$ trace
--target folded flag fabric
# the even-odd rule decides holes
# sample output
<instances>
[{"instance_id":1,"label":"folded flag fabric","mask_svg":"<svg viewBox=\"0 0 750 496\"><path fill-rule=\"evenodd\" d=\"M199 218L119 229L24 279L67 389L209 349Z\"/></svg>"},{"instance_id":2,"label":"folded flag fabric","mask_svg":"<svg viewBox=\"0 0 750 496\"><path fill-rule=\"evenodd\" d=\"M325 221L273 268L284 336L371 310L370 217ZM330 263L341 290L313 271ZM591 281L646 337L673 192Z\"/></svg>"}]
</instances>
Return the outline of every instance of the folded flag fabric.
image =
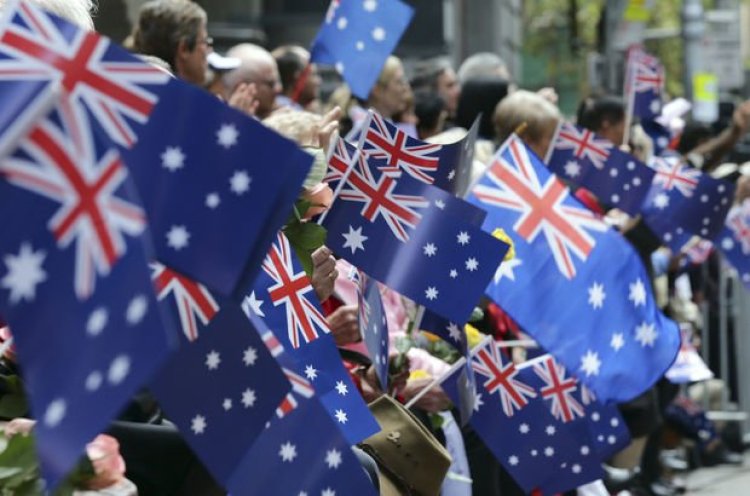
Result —
<instances>
[{"instance_id":1,"label":"folded flag fabric","mask_svg":"<svg viewBox=\"0 0 750 496\"><path fill-rule=\"evenodd\" d=\"M727 217L724 229L722 230L717 239L717 244L725 258L736 270L740 279L746 288L750 288L750 201L746 200L742 204L732 207Z\"/></svg>"},{"instance_id":2,"label":"folded flag fabric","mask_svg":"<svg viewBox=\"0 0 750 496\"><path fill-rule=\"evenodd\" d=\"M0 29L0 83L4 111L0 119L0 154L7 150L8 144L36 119L49 101L65 101L67 105L84 106L92 113L94 122L117 144L127 147L132 146L159 98L158 92L171 78L166 72L145 63L106 38L47 12L28 1L12 0L5 3Z\"/></svg>"},{"instance_id":3,"label":"folded flag fabric","mask_svg":"<svg viewBox=\"0 0 750 496\"><path fill-rule=\"evenodd\" d=\"M311 62L334 66L357 97L366 100L379 75L388 56L392 53L409 24L413 15L413 8L399 0L380 0L350 1L332 0L323 23L311 46Z\"/></svg>"},{"instance_id":4,"label":"folded flag fabric","mask_svg":"<svg viewBox=\"0 0 750 496\"><path fill-rule=\"evenodd\" d=\"M640 124L642 128L652 141L653 145L653 155L660 156L669 149L670 142L672 138L672 134L668 128L655 120L642 120Z\"/></svg>"},{"instance_id":5,"label":"folded flag fabric","mask_svg":"<svg viewBox=\"0 0 750 496\"><path fill-rule=\"evenodd\" d=\"M182 323L183 330L180 348L152 380L150 387L170 420L177 425L184 439L217 480L225 486L239 467L240 463L257 437L264 431L267 423L291 388L288 379L238 304L230 300L212 296L205 287L156 262L153 266L154 282L159 290L160 304ZM185 318L185 311L193 314L200 328L200 334L192 338L194 321ZM201 301L211 298L211 310L201 309Z\"/></svg>"},{"instance_id":6,"label":"folded flag fabric","mask_svg":"<svg viewBox=\"0 0 750 496\"><path fill-rule=\"evenodd\" d=\"M291 392L280 406L284 413L272 419L245 457L241 466L227 486L232 495L239 496L257 494L259 489L265 488L274 494L335 496L340 495L350 495L375 496L377 493L352 451L349 443L341 434L335 421L329 417L316 395L312 394L312 384L305 379L303 367L286 352L274 334L266 328L262 320L254 314L250 319L294 386Z\"/></svg>"},{"instance_id":7,"label":"folded flag fabric","mask_svg":"<svg viewBox=\"0 0 750 496\"><path fill-rule=\"evenodd\" d=\"M645 201L643 210L644 220L651 230L663 240L666 245L677 251L694 235L710 240L715 238L721 230L732 202L735 187L731 183L714 178L686 164L680 157L654 157L651 165L656 172L650 191Z\"/></svg>"},{"instance_id":8,"label":"folded flag fabric","mask_svg":"<svg viewBox=\"0 0 750 496\"><path fill-rule=\"evenodd\" d=\"M378 283L370 278L355 267L351 267L347 276L356 286L358 306L358 322L361 335L374 366L383 391L388 391L389 355L389 335L386 317Z\"/></svg>"},{"instance_id":9,"label":"folded flag fabric","mask_svg":"<svg viewBox=\"0 0 750 496\"><path fill-rule=\"evenodd\" d=\"M591 191L605 204L635 215L639 213L654 175L654 171L631 155L620 150L607 140L596 136L593 132L566 122L560 122L546 161L549 169L557 175Z\"/></svg>"},{"instance_id":10,"label":"folded flag fabric","mask_svg":"<svg viewBox=\"0 0 750 496\"><path fill-rule=\"evenodd\" d=\"M257 271L276 233L286 219L313 159L293 143L245 115L225 105L209 94L176 80L167 87L135 147L124 152L124 157L132 173L147 212L158 260L203 284L221 295L232 295L239 284Z\"/></svg>"},{"instance_id":11,"label":"folded flag fabric","mask_svg":"<svg viewBox=\"0 0 750 496\"><path fill-rule=\"evenodd\" d=\"M87 443L104 430L121 408L164 362L174 344L170 321L160 314L151 285L147 263L151 255L147 250L145 213L137 201L129 174L113 144L89 125L90 115L81 107L69 112L56 111L36 124L20 141L17 150L0 162L0 210L6 232L0 241L3 263L0 273L0 307L13 332L19 360L36 423L36 446L43 478L53 488L77 462Z\"/></svg>"},{"instance_id":12,"label":"folded flag fabric","mask_svg":"<svg viewBox=\"0 0 750 496\"><path fill-rule=\"evenodd\" d=\"M410 194L401 194L398 188L403 182L380 172L358 152L350 150L345 144L337 149L329 163L329 175L339 174L338 196L326 213L322 224L328 231L327 245L337 254L385 285L431 310L455 322L465 322L480 299L482 292L509 247L476 227L473 221L459 218L451 204L461 204L461 200L429 184L409 180ZM474 207L462 207L482 217L486 214ZM420 185L418 190L413 189L415 183Z\"/></svg>"},{"instance_id":13,"label":"folded flag fabric","mask_svg":"<svg viewBox=\"0 0 750 496\"><path fill-rule=\"evenodd\" d=\"M641 47L635 47L629 51L627 58L625 94L629 113L634 116L649 120L659 116L661 112L665 79L665 73L664 68L659 59L647 53Z\"/></svg>"},{"instance_id":14,"label":"folded flag fabric","mask_svg":"<svg viewBox=\"0 0 750 496\"><path fill-rule=\"evenodd\" d=\"M246 289L243 307L247 315L256 315L261 317L287 351L303 368L306 379L312 383L318 396L348 440L354 444L378 431L379 427L363 399L354 385L347 370L344 366L321 308L310 282L285 235L279 232L263 263L262 268L253 285Z\"/></svg>"},{"instance_id":15,"label":"folded flag fabric","mask_svg":"<svg viewBox=\"0 0 750 496\"><path fill-rule=\"evenodd\" d=\"M676 356L680 342L677 325L660 312L651 290L649 279L635 250L617 233L612 230L570 195L569 191L517 137L513 136L501 147L485 174L472 191L469 200L489 211L484 227L487 232L503 226L514 242L516 256L511 264L502 264L485 292L544 348L575 374L603 400L625 401L636 396L649 387L664 373Z\"/></svg>"}]
</instances>

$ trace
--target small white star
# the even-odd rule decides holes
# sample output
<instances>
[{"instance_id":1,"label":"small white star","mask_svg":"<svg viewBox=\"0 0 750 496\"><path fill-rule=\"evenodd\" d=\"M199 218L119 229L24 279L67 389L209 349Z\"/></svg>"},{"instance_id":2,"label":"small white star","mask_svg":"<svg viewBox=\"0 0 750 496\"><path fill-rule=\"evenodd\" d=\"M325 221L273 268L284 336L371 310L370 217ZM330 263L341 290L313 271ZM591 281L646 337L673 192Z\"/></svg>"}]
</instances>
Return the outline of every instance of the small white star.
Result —
<instances>
[{"instance_id":1,"label":"small white star","mask_svg":"<svg viewBox=\"0 0 750 496\"><path fill-rule=\"evenodd\" d=\"M581 466L579 464L575 464L571 467L571 471L576 474L579 474L582 470Z\"/></svg>"},{"instance_id":2,"label":"small white star","mask_svg":"<svg viewBox=\"0 0 750 496\"><path fill-rule=\"evenodd\" d=\"M463 231L461 231L457 236L457 242L461 245L467 245L470 241L470 236L467 232Z\"/></svg>"},{"instance_id":3,"label":"small white star","mask_svg":"<svg viewBox=\"0 0 750 496\"><path fill-rule=\"evenodd\" d=\"M653 347L658 334L655 328L654 324L648 324L644 322L636 328L636 340L640 343L642 347L647 347L645 346Z\"/></svg>"},{"instance_id":4,"label":"small white star","mask_svg":"<svg viewBox=\"0 0 750 496\"><path fill-rule=\"evenodd\" d=\"M435 206L439 209L444 210L446 206L445 202L442 200L435 200Z\"/></svg>"},{"instance_id":5,"label":"small white star","mask_svg":"<svg viewBox=\"0 0 750 496\"><path fill-rule=\"evenodd\" d=\"M627 167L627 169L631 171L635 170L636 166L636 163L633 161L629 161L626 167Z\"/></svg>"},{"instance_id":6,"label":"small white star","mask_svg":"<svg viewBox=\"0 0 750 496\"><path fill-rule=\"evenodd\" d=\"M281 457L282 461L287 462L292 462L296 458L297 454L295 445L289 442L286 442L280 446L279 456Z\"/></svg>"},{"instance_id":7,"label":"small white star","mask_svg":"<svg viewBox=\"0 0 750 496\"><path fill-rule=\"evenodd\" d=\"M249 388L242 392L242 404L247 408L253 407L256 401L257 397L255 391Z\"/></svg>"},{"instance_id":8,"label":"small white star","mask_svg":"<svg viewBox=\"0 0 750 496\"><path fill-rule=\"evenodd\" d=\"M614 350L616 352L620 350L624 345L624 337L622 333L614 333L612 336L611 340L610 345Z\"/></svg>"},{"instance_id":9,"label":"small white star","mask_svg":"<svg viewBox=\"0 0 750 496\"><path fill-rule=\"evenodd\" d=\"M556 428L552 425L548 425L545 429L545 433L549 436L551 436L555 435L556 431Z\"/></svg>"},{"instance_id":10,"label":"small white star","mask_svg":"<svg viewBox=\"0 0 750 496\"><path fill-rule=\"evenodd\" d=\"M359 248L365 252L364 243L369 237L362 235L362 228L361 226L355 229L350 224L348 233L343 233L342 236L344 237L345 241L343 248L350 248L353 255Z\"/></svg>"},{"instance_id":11,"label":"small white star","mask_svg":"<svg viewBox=\"0 0 750 496\"><path fill-rule=\"evenodd\" d=\"M633 302L635 307L645 305L646 301L646 292L645 287L643 283L640 278L633 283L629 284L629 295L628 299Z\"/></svg>"},{"instance_id":12,"label":"small white star","mask_svg":"<svg viewBox=\"0 0 750 496\"><path fill-rule=\"evenodd\" d=\"M477 270L479 264L475 257L471 257L470 258L466 260L465 264L466 270L472 272Z\"/></svg>"},{"instance_id":13,"label":"small white star","mask_svg":"<svg viewBox=\"0 0 750 496\"><path fill-rule=\"evenodd\" d=\"M344 424L348 421L347 415L343 410L339 409L337 409L334 416L339 423Z\"/></svg>"},{"instance_id":14,"label":"small white star","mask_svg":"<svg viewBox=\"0 0 750 496\"><path fill-rule=\"evenodd\" d=\"M610 168L610 176L614 178L615 176L616 178L618 174L618 170L616 168L612 168L611 170Z\"/></svg>"},{"instance_id":15,"label":"small white star","mask_svg":"<svg viewBox=\"0 0 750 496\"><path fill-rule=\"evenodd\" d=\"M237 129L234 124L223 124L216 134L218 144L222 146L226 149L228 149L235 145L236 145L239 134Z\"/></svg>"},{"instance_id":16,"label":"small white star","mask_svg":"<svg viewBox=\"0 0 750 496\"><path fill-rule=\"evenodd\" d=\"M591 417L592 421L597 422L601 419L600 414L597 412L593 412L591 415Z\"/></svg>"},{"instance_id":17,"label":"small white star","mask_svg":"<svg viewBox=\"0 0 750 496\"><path fill-rule=\"evenodd\" d=\"M188 246L190 237L190 234L187 230L185 226L181 225L173 225L170 229L166 236L167 236L167 245L177 251L178 251Z\"/></svg>"},{"instance_id":18,"label":"small white star","mask_svg":"<svg viewBox=\"0 0 750 496\"><path fill-rule=\"evenodd\" d=\"M191 430L195 433L193 434L199 435L204 433L207 426L206 418L202 415L197 415L191 419Z\"/></svg>"},{"instance_id":19,"label":"small white star","mask_svg":"<svg viewBox=\"0 0 750 496\"><path fill-rule=\"evenodd\" d=\"M437 288L431 286L430 288L429 286L425 292L425 297L429 300L433 300L437 299L439 293L437 289Z\"/></svg>"},{"instance_id":20,"label":"small white star","mask_svg":"<svg viewBox=\"0 0 750 496\"><path fill-rule=\"evenodd\" d=\"M185 156L180 147L167 147L163 153L161 154L162 166L171 172L174 172L184 167Z\"/></svg>"},{"instance_id":21,"label":"small white star","mask_svg":"<svg viewBox=\"0 0 750 496\"><path fill-rule=\"evenodd\" d=\"M261 305L265 302L256 298L254 290L250 295L245 297L242 304L242 308L245 314L249 316L251 311L258 316L265 317L265 315L261 309Z\"/></svg>"},{"instance_id":22,"label":"small white star","mask_svg":"<svg viewBox=\"0 0 750 496\"><path fill-rule=\"evenodd\" d=\"M249 190L252 179L245 170L240 170L235 172L230 179L230 187L231 191L238 195L242 195Z\"/></svg>"},{"instance_id":23,"label":"small white star","mask_svg":"<svg viewBox=\"0 0 750 496\"><path fill-rule=\"evenodd\" d=\"M427 243L423 248L423 252L426 256L431 257L435 255L437 251L437 247L432 243Z\"/></svg>"},{"instance_id":24,"label":"small white star","mask_svg":"<svg viewBox=\"0 0 750 496\"><path fill-rule=\"evenodd\" d=\"M86 328L86 332L91 336L96 336L100 334L106 326L108 321L108 311L103 307L98 307L91 313L87 321Z\"/></svg>"},{"instance_id":25,"label":"small white star","mask_svg":"<svg viewBox=\"0 0 750 496\"><path fill-rule=\"evenodd\" d=\"M662 209L666 208L669 204L669 196L663 193L660 193L654 198L653 203L656 208L664 210Z\"/></svg>"},{"instance_id":26,"label":"small white star","mask_svg":"<svg viewBox=\"0 0 750 496\"><path fill-rule=\"evenodd\" d=\"M253 366L256 362L258 357L257 350L250 345L243 353L243 361L246 366Z\"/></svg>"},{"instance_id":27,"label":"small white star","mask_svg":"<svg viewBox=\"0 0 750 496\"><path fill-rule=\"evenodd\" d=\"M728 251L733 249L734 247L734 243L733 239L727 237L722 240L721 245L723 249Z\"/></svg>"},{"instance_id":28,"label":"small white star","mask_svg":"<svg viewBox=\"0 0 750 496\"><path fill-rule=\"evenodd\" d=\"M550 457L551 457L554 455L555 451L553 447L546 447L544 450L544 452L545 456Z\"/></svg>"},{"instance_id":29,"label":"small white star","mask_svg":"<svg viewBox=\"0 0 750 496\"><path fill-rule=\"evenodd\" d=\"M341 452L335 449L328 450L326 453L325 461L329 469L336 469L342 462L342 457Z\"/></svg>"},{"instance_id":30,"label":"small white star","mask_svg":"<svg viewBox=\"0 0 750 496\"><path fill-rule=\"evenodd\" d=\"M457 278L458 274L457 270L455 269L451 269L449 273L450 277L450 278L454 279Z\"/></svg>"},{"instance_id":31,"label":"small white star","mask_svg":"<svg viewBox=\"0 0 750 496\"><path fill-rule=\"evenodd\" d=\"M343 75L345 70L345 67L343 63L343 62L338 61L340 62L336 62L334 66L336 70L339 74Z\"/></svg>"},{"instance_id":32,"label":"small white star","mask_svg":"<svg viewBox=\"0 0 750 496\"><path fill-rule=\"evenodd\" d=\"M511 466L515 466L518 465L519 461L518 457L514 455L513 455L509 457L508 461Z\"/></svg>"},{"instance_id":33,"label":"small white star","mask_svg":"<svg viewBox=\"0 0 750 496\"><path fill-rule=\"evenodd\" d=\"M634 177L632 180L632 184L637 187L641 185L642 181L640 177Z\"/></svg>"},{"instance_id":34,"label":"small white star","mask_svg":"<svg viewBox=\"0 0 750 496\"><path fill-rule=\"evenodd\" d=\"M515 258L510 260L501 262L496 271L494 277L494 281L496 285L505 277L510 280L515 282L515 278L514 269L517 267L522 265L522 260Z\"/></svg>"},{"instance_id":35,"label":"small white star","mask_svg":"<svg viewBox=\"0 0 750 496\"><path fill-rule=\"evenodd\" d=\"M337 24L337 28L340 30L345 30L348 25L348 19L342 16L338 19Z\"/></svg>"},{"instance_id":36,"label":"small white star","mask_svg":"<svg viewBox=\"0 0 750 496\"><path fill-rule=\"evenodd\" d=\"M363 5L364 10L368 12L373 12L376 10L377 6L377 0L364 0Z\"/></svg>"},{"instance_id":37,"label":"small white star","mask_svg":"<svg viewBox=\"0 0 750 496\"><path fill-rule=\"evenodd\" d=\"M476 392L476 389L474 392L473 411L479 411L479 410L484 404L481 393Z\"/></svg>"},{"instance_id":38,"label":"small white star","mask_svg":"<svg viewBox=\"0 0 750 496\"><path fill-rule=\"evenodd\" d=\"M595 282L588 290L589 296L588 302L594 309L598 309L603 307L603 303L606 297L603 285Z\"/></svg>"},{"instance_id":39,"label":"small white star","mask_svg":"<svg viewBox=\"0 0 750 496\"><path fill-rule=\"evenodd\" d=\"M661 108L661 104L658 100L654 99L649 105L649 110L650 108L651 112L655 114L659 112Z\"/></svg>"},{"instance_id":40,"label":"small white star","mask_svg":"<svg viewBox=\"0 0 750 496\"><path fill-rule=\"evenodd\" d=\"M119 355L112 361L108 370L107 378L109 383L115 386L119 385L128 375L131 367L131 359L126 355Z\"/></svg>"},{"instance_id":41,"label":"small white star","mask_svg":"<svg viewBox=\"0 0 750 496\"><path fill-rule=\"evenodd\" d=\"M386 36L386 31L381 27L375 27L372 31L372 38L376 41L381 42L385 40Z\"/></svg>"},{"instance_id":42,"label":"small white star","mask_svg":"<svg viewBox=\"0 0 750 496\"><path fill-rule=\"evenodd\" d=\"M610 423L611 427L616 428L619 426L619 420L615 417L613 417L610 421Z\"/></svg>"},{"instance_id":43,"label":"small white star","mask_svg":"<svg viewBox=\"0 0 750 496\"><path fill-rule=\"evenodd\" d=\"M332 488L328 487L321 492L321 496L336 496L335 493L335 492Z\"/></svg>"},{"instance_id":44,"label":"small white star","mask_svg":"<svg viewBox=\"0 0 750 496\"><path fill-rule=\"evenodd\" d=\"M565 164L564 168L565 174L569 177L575 178L580 175L580 171L581 167L576 161L570 161Z\"/></svg>"},{"instance_id":45,"label":"small white star","mask_svg":"<svg viewBox=\"0 0 750 496\"><path fill-rule=\"evenodd\" d=\"M355 45L355 46L358 51L362 51L365 49L365 45L363 41L357 41Z\"/></svg>"},{"instance_id":46,"label":"small white star","mask_svg":"<svg viewBox=\"0 0 750 496\"><path fill-rule=\"evenodd\" d=\"M221 201L219 194L215 192L213 192L206 195L205 204L209 209L214 209L218 207Z\"/></svg>"},{"instance_id":47,"label":"small white star","mask_svg":"<svg viewBox=\"0 0 750 496\"><path fill-rule=\"evenodd\" d=\"M590 453L590 449L589 447L584 445L585 446L581 446L580 451L581 455L586 456Z\"/></svg>"},{"instance_id":48,"label":"small white star","mask_svg":"<svg viewBox=\"0 0 750 496\"><path fill-rule=\"evenodd\" d=\"M317 370L311 365L306 365L304 373L308 380L312 381L316 379L317 377Z\"/></svg>"},{"instance_id":49,"label":"small white star","mask_svg":"<svg viewBox=\"0 0 750 496\"><path fill-rule=\"evenodd\" d=\"M581 364L580 369L585 373L587 377L594 375L599 375L599 371L601 364L600 360L597 353L589 349L581 359Z\"/></svg>"},{"instance_id":50,"label":"small white star","mask_svg":"<svg viewBox=\"0 0 750 496\"><path fill-rule=\"evenodd\" d=\"M232 409L233 405L233 403L231 399L229 398L225 398L222 403L222 409L223 407L224 411L228 411Z\"/></svg>"},{"instance_id":51,"label":"small white star","mask_svg":"<svg viewBox=\"0 0 750 496\"><path fill-rule=\"evenodd\" d=\"M528 424L526 423L522 423L519 427L519 432L522 434L526 434L530 432L530 428Z\"/></svg>"},{"instance_id":52,"label":"small white star","mask_svg":"<svg viewBox=\"0 0 750 496\"><path fill-rule=\"evenodd\" d=\"M99 389L103 381L103 376L101 372L97 371L92 371L87 377L85 383L85 387L88 392L93 392Z\"/></svg>"},{"instance_id":53,"label":"small white star","mask_svg":"<svg viewBox=\"0 0 750 496\"><path fill-rule=\"evenodd\" d=\"M450 182L451 181L455 178L456 172L456 170L454 169L452 169L447 176L447 178Z\"/></svg>"},{"instance_id":54,"label":"small white star","mask_svg":"<svg viewBox=\"0 0 750 496\"><path fill-rule=\"evenodd\" d=\"M613 204L616 204L620 202L620 198L619 195L615 194L614 193L611 197L611 200Z\"/></svg>"},{"instance_id":55,"label":"small white star","mask_svg":"<svg viewBox=\"0 0 750 496\"><path fill-rule=\"evenodd\" d=\"M702 196L701 194L700 201L703 203L707 203L709 200L709 196L707 194L703 194Z\"/></svg>"},{"instance_id":56,"label":"small white star","mask_svg":"<svg viewBox=\"0 0 750 496\"><path fill-rule=\"evenodd\" d=\"M538 451L535 449L534 449L530 451L530 453L532 457L536 457L538 455Z\"/></svg>"},{"instance_id":57,"label":"small white star","mask_svg":"<svg viewBox=\"0 0 750 496\"><path fill-rule=\"evenodd\" d=\"M462 336L462 331L460 327L451 321L447 327L447 330L451 338L456 341L460 341L460 340Z\"/></svg>"},{"instance_id":58,"label":"small white star","mask_svg":"<svg viewBox=\"0 0 750 496\"><path fill-rule=\"evenodd\" d=\"M67 412L67 405L64 399L59 398L52 401L48 406L44 414L43 421L46 427L53 428L60 424Z\"/></svg>"},{"instance_id":59,"label":"small white star","mask_svg":"<svg viewBox=\"0 0 750 496\"><path fill-rule=\"evenodd\" d=\"M205 364L209 370L216 370L221 362L220 354L217 351L213 350L207 354Z\"/></svg>"},{"instance_id":60,"label":"small white star","mask_svg":"<svg viewBox=\"0 0 750 496\"><path fill-rule=\"evenodd\" d=\"M147 313L149 304L148 299L145 295L139 294L132 298L126 310L126 320L129 325L138 325L143 319Z\"/></svg>"},{"instance_id":61,"label":"small white star","mask_svg":"<svg viewBox=\"0 0 750 496\"><path fill-rule=\"evenodd\" d=\"M348 388L346 384L342 381L337 381L335 387L338 393L343 396L347 394L348 392Z\"/></svg>"},{"instance_id":62,"label":"small white star","mask_svg":"<svg viewBox=\"0 0 750 496\"><path fill-rule=\"evenodd\" d=\"M43 250L35 252L29 243L23 242L20 247L19 255L6 254L3 259L8 271L1 281L2 287L10 291L9 301L12 305L17 303L22 300L32 302L35 297L36 286L47 279L47 275L42 267L46 254Z\"/></svg>"}]
</instances>

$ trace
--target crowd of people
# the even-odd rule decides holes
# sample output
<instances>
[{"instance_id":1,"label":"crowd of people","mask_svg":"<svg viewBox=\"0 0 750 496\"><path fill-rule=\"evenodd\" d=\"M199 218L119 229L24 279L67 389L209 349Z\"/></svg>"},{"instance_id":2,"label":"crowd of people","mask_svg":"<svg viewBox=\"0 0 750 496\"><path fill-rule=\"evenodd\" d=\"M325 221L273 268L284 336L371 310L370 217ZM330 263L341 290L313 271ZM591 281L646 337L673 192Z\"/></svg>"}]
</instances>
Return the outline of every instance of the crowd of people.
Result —
<instances>
[{"instance_id":1,"label":"crowd of people","mask_svg":"<svg viewBox=\"0 0 750 496\"><path fill-rule=\"evenodd\" d=\"M416 138L441 143L457 140L480 117L472 174L479 178L499 146L514 132L540 157L545 158L562 115L553 87L532 91L519 87L501 58L490 52L472 55L455 68L446 56L406 63L390 55L367 99L357 99L342 82L326 99L321 94L321 77L304 46L290 45L268 48L243 42L220 54L214 52L206 11L191 0L150 0L142 6L130 36L122 42L126 48L176 77L200 87L291 139L316 157L316 170L325 167L325 150L334 131L345 137L356 131L371 108ZM727 426L715 425L706 416L701 396L706 388L683 388L664 379L640 396L619 406L632 436L631 444L607 463L607 478L593 490L604 494L627 490L632 494L676 494L681 488L674 474L690 466L741 462L742 445ZM381 290L386 312L394 359L389 391L382 391L371 366L344 353L342 357L367 402L389 392L405 404L419 395L413 410L440 442L447 444L454 460L443 488L443 495L507 495L524 494L469 426L456 431L451 401L438 385L424 392L451 364L432 353L429 339L416 336L410 327L415 318L415 305L383 286ZM143 494L223 494L172 429L152 430L146 426L163 420L158 407L146 392L135 400L109 432L119 439L129 476ZM607 206L585 189L576 189L577 199L618 229L640 255L664 310L696 338L703 324L698 311L699 299L717 298L700 266L680 264L684 254L669 252L638 217L631 218ZM340 348L366 354L359 327L356 287L347 277L350 265L322 246L313 253L312 285L323 306L332 335ZM612 95L596 95L582 100L575 122L648 162L654 147L636 124L628 124L623 99ZM673 149L706 173L715 170L750 125L750 101L738 105L729 126L714 136L704 127L688 123ZM503 341L529 338L495 303L482 302L483 316L468 329L475 343L483 333ZM40 4L92 29L88 1L36 0ZM332 197L318 179L306 182L304 194L322 209ZM406 360L395 363L397 344L410 334ZM508 351L515 362L522 362L534 351L519 346ZM747 177L738 177L737 203L748 197ZM683 461L675 456L675 447L688 446L694 455ZM448 420L439 427L429 420L436 415ZM715 253L705 263L717 266ZM132 429L133 422L144 424L144 429Z\"/></svg>"}]
</instances>

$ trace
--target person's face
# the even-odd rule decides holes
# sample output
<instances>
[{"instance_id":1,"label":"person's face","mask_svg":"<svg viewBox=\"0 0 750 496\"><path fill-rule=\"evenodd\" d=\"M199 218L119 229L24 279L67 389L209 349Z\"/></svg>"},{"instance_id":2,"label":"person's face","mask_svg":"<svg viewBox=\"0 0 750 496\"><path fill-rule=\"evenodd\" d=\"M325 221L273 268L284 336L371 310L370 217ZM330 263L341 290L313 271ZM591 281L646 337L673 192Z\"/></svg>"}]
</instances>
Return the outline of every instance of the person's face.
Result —
<instances>
[{"instance_id":1,"label":"person's face","mask_svg":"<svg viewBox=\"0 0 750 496\"><path fill-rule=\"evenodd\" d=\"M319 98L321 79L316 65L312 63L310 72L307 78L303 89L299 98L299 104L304 107Z\"/></svg>"},{"instance_id":2,"label":"person's face","mask_svg":"<svg viewBox=\"0 0 750 496\"><path fill-rule=\"evenodd\" d=\"M448 68L437 78L437 90L440 97L444 100L446 109L449 115L455 115L460 95L461 88L455 73L452 68Z\"/></svg>"},{"instance_id":3,"label":"person's face","mask_svg":"<svg viewBox=\"0 0 750 496\"><path fill-rule=\"evenodd\" d=\"M248 81L256 84L256 97L258 101L258 106L256 114L261 119L266 117L273 111L275 103L276 96L281 93L282 89L278 72L275 64L264 64L258 68L254 78Z\"/></svg>"},{"instance_id":4,"label":"person's face","mask_svg":"<svg viewBox=\"0 0 750 496\"><path fill-rule=\"evenodd\" d=\"M394 72L392 77L384 84L377 85L375 94L377 101L374 103L377 110L387 118L391 118L395 115L402 112L406 109L407 102L407 98L410 88L404 74L403 67L399 65Z\"/></svg>"},{"instance_id":5,"label":"person's face","mask_svg":"<svg viewBox=\"0 0 750 496\"><path fill-rule=\"evenodd\" d=\"M197 85L203 86L206 82L208 67L207 56L212 50L213 41L208 35L205 22L199 29L193 49L189 50L184 42L182 42L179 54L180 60L178 75L180 78Z\"/></svg>"}]
</instances>

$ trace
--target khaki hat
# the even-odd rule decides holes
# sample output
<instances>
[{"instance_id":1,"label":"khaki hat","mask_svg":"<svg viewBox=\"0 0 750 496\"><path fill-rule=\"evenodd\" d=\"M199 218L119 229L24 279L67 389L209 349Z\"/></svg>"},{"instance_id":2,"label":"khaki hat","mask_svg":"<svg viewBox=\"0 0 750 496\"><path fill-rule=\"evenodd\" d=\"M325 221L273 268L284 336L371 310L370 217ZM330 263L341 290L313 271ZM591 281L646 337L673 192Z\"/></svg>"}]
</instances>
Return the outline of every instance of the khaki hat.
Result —
<instances>
[{"instance_id":1,"label":"khaki hat","mask_svg":"<svg viewBox=\"0 0 750 496\"><path fill-rule=\"evenodd\" d=\"M361 447L377 461L380 474L380 494L384 496L402 496L406 495L429 496L437 496L451 463L451 458L447 451L417 418L413 416L406 408L389 396L384 395L369 404L371 411L381 426L381 431L362 442Z\"/></svg>"}]
</instances>

